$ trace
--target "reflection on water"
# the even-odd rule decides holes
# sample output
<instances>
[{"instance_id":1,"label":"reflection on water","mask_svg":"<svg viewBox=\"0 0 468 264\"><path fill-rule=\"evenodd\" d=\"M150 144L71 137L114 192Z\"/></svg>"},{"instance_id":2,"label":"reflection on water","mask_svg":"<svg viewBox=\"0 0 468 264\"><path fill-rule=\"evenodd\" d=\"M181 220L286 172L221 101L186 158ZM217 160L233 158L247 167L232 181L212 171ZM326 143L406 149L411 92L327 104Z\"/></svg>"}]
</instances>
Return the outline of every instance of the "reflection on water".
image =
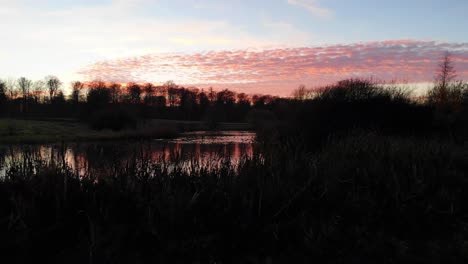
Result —
<instances>
[{"instance_id":1,"label":"reflection on water","mask_svg":"<svg viewBox=\"0 0 468 264\"><path fill-rule=\"evenodd\" d=\"M226 131L228 132L198 132L184 133L180 137L169 140L156 140L141 143L124 141L89 143L71 143L64 146L60 144L28 145L0 146L0 177L4 177L9 165L15 162L19 163L44 161L48 163L64 163L81 175L85 175L89 173L99 174L103 171L107 172L112 168L116 168L116 164L125 166L135 161L142 163L149 162L170 164L175 162L182 163L188 168L196 164L206 167L214 166L228 159L232 163L236 163L244 157L250 157L254 154L253 142L255 138L255 134L251 132Z\"/></svg>"}]
</instances>

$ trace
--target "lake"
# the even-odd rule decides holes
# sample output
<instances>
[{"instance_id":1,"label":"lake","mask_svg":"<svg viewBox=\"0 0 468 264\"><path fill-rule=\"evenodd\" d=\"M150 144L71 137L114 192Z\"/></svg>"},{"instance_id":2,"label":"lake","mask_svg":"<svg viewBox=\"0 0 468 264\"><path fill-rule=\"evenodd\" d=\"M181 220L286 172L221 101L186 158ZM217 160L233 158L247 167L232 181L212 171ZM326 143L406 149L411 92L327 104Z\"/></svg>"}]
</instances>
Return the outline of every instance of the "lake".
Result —
<instances>
[{"instance_id":1,"label":"lake","mask_svg":"<svg viewBox=\"0 0 468 264\"><path fill-rule=\"evenodd\" d=\"M184 133L173 139L156 139L149 141L118 141L69 143L63 144L5 145L0 145L0 177L5 177L7 171L13 163L20 164L41 162L48 164L52 163L65 164L78 174L84 176L90 173L101 174L108 172L110 168L123 167L133 164L146 165L141 163L164 164L170 168L170 164L178 163L189 169L195 165L200 165L209 169L215 167L224 162L237 163L244 157L251 157L254 153L254 147L255 133L242 131L223 131L219 132L204 131Z\"/></svg>"}]
</instances>

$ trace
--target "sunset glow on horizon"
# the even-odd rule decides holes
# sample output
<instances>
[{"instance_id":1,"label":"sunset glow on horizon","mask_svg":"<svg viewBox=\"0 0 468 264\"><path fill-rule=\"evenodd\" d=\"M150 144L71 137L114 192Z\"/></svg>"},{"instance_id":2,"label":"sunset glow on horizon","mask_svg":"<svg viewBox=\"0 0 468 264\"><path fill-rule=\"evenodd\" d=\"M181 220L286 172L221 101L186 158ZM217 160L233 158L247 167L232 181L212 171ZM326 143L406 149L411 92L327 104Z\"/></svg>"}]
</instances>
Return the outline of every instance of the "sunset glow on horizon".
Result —
<instances>
[{"instance_id":1,"label":"sunset glow on horizon","mask_svg":"<svg viewBox=\"0 0 468 264\"><path fill-rule=\"evenodd\" d=\"M417 84L432 82L437 65L446 50L452 53L458 80L468 80L468 37L464 31L468 18L463 11L468 9L468 3L464 1L430 1L394 1L385 3L370 1L305 0L233 1L227 3L205 0L101 0L97 1L45 0L0 0L1 31L6 38L0 44L0 79L24 77L39 79L51 74L60 77L66 90L73 80L87 81L100 80L107 82L150 82L158 84L171 80L180 85L219 89L226 88L247 93L260 93L287 96L301 84L311 87L331 83L348 78L373 78L378 80ZM398 16L398 20L388 14L388 9Z\"/></svg>"}]
</instances>

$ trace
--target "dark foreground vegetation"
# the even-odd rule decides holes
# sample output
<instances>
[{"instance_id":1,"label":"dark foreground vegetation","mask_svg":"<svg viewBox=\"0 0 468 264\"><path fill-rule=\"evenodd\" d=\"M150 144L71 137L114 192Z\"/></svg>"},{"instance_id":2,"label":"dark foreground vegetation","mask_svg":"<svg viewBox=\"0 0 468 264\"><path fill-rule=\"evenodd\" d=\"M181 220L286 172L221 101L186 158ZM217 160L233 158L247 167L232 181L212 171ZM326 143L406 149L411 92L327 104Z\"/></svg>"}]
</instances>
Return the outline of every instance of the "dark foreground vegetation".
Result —
<instances>
[{"instance_id":1,"label":"dark foreground vegetation","mask_svg":"<svg viewBox=\"0 0 468 264\"><path fill-rule=\"evenodd\" d=\"M454 82L449 60L443 63L435 86L424 100L416 100L403 90L362 80L347 80L316 91L298 90L296 99L283 101L282 107L265 109L256 113L257 154L236 164L226 161L210 167L195 161L190 165L158 161L135 153L133 161L121 162L117 159L104 175L89 171L81 177L61 159L47 162L27 156L8 166L5 178L0 181L0 246L2 259L26 263L42 260L63 263L308 263L468 263L468 150L465 145L468 129L468 92L464 83Z\"/></svg>"},{"instance_id":2,"label":"dark foreground vegetation","mask_svg":"<svg viewBox=\"0 0 468 264\"><path fill-rule=\"evenodd\" d=\"M322 150L314 153L298 152L283 145L282 151L243 160L239 165L231 165L227 162L212 170L196 163L188 169L180 164L172 165L135 156L134 161L123 163L116 162L107 174L96 176L92 172L80 178L72 169L65 166L58 160L47 163L27 157L11 166L5 179L0 182L0 244L2 259L25 263L41 260L63 263L136 263L167 262L192 263L201 262L284 263L318 261L322 263L462 263L468 261L467 205L468 191L466 149L457 145L427 140L380 136L372 133L357 132L349 137L330 141Z\"/></svg>"}]
</instances>

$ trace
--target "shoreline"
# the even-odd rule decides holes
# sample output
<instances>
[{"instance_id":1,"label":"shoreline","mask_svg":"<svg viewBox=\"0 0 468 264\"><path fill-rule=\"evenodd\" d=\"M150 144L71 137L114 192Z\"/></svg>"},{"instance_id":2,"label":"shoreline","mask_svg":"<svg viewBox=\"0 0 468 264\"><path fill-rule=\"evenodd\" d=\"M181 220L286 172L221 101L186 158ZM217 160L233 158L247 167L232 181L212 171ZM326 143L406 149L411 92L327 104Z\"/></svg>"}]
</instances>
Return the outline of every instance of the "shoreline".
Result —
<instances>
[{"instance_id":1,"label":"shoreline","mask_svg":"<svg viewBox=\"0 0 468 264\"><path fill-rule=\"evenodd\" d=\"M32 144L66 142L84 142L122 140L132 140L137 139L146 140L158 138L162 139L173 138L185 132L204 131L253 131L248 123L220 123L215 130L207 129L203 122L199 121L163 120L159 119L145 120L139 124L136 129L128 129L120 131L104 130L92 130L88 124L74 120L47 120L13 119L0 119L0 144L6 145L13 144Z\"/></svg>"}]
</instances>

